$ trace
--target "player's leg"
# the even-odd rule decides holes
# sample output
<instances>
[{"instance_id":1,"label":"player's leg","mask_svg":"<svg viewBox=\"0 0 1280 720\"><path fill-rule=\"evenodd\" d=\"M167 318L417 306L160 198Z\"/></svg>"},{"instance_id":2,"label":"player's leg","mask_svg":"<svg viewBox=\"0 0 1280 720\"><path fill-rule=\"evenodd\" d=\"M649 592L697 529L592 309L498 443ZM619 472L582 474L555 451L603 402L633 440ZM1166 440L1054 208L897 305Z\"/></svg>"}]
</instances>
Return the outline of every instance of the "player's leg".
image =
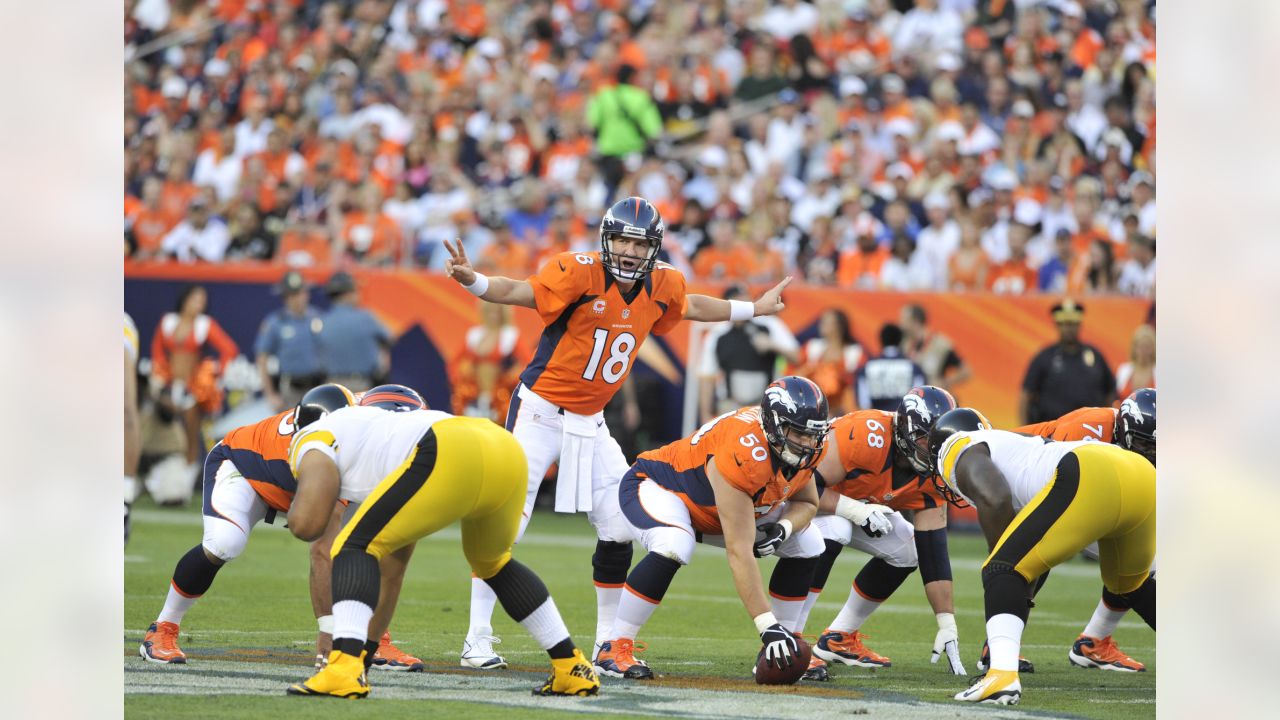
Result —
<instances>
[{"instance_id":1,"label":"player's leg","mask_svg":"<svg viewBox=\"0 0 1280 720\"><path fill-rule=\"evenodd\" d=\"M778 548L777 554L779 558L770 577L769 586L772 611L780 623L798 637L802 634L805 607L812 592L815 571L826 548L821 530L811 524L793 535ZM826 681L830 679L825 662L814 654L802 679L813 681Z\"/></svg>"},{"instance_id":2,"label":"player's leg","mask_svg":"<svg viewBox=\"0 0 1280 720\"><path fill-rule=\"evenodd\" d=\"M372 667L386 670L412 672L422 672L426 667L421 659L405 652L392 643L389 626L398 602L407 566L412 556L417 543L411 543L381 558L380 567L381 580L378 606L371 621L368 638L377 641L377 647L372 657L367 659L372 663Z\"/></svg>"},{"instance_id":3,"label":"player's leg","mask_svg":"<svg viewBox=\"0 0 1280 720\"><path fill-rule=\"evenodd\" d=\"M205 466L203 514L204 534L201 544L190 549L176 564L164 607L149 628L139 649L139 655L148 661L162 663L186 663L186 657L178 645L179 627L185 615L201 596L208 591L221 567L241 554L245 547L252 527L264 518L269 508L230 461L211 455Z\"/></svg>"},{"instance_id":4,"label":"player's leg","mask_svg":"<svg viewBox=\"0 0 1280 720\"><path fill-rule=\"evenodd\" d=\"M593 509L587 515L597 534L597 543L592 558L593 579L597 600L597 620L592 657L596 655L602 643L608 640L633 556L632 534L618 504L618 484L630 468L618 443L610 435L607 425L601 424L598 429L592 466L593 480Z\"/></svg>"},{"instance_id":5,"label":"player's leg","mask_svg":"<svg viewBox=\"0 0 1280 720\"><path fill-rule=\"evenodd\" d=\"M811 523L821 534L824 541L824 550L819 557L812 581L799 617L796 622L796 631L803 633L812 610L825 586L835 562L849 540L853 526L848 520L834 515L818 515Z\"/></svg>"},{"instance_id":6,"label":"player's leg","mask_svg":"<svg viewBox=\"0 0 1280 720\"><path fill-rule=\"evenodd\" d=\"M512 393L505 428L513 434L523 451L527 462L526 494L516 540L522 537L529 523L540 485L549 468L558 459L561 445L561 420L552 409L534 399L527 402L522 399L518 388ZM482 580L473 576L471 586L470 617L469 626L460 657L460 664L464 667L487 670L507 668L506 660L494 651L493 645L497 639L492 632L492 618L497 602L497 597L490 586Z\"/></svg>"},{"instance_id":7,"label":"player's leg","mask_svg":"<svg viewBox=\"0 0 1280 720\"><path fill-rule=\"evenodd\" d=\"M597 671L610 676L637 679L652 679L652 672L646 663L634 657L636 637L661 602L677 571L691 559L695 543L695 538L688 509L677 495L662 488L656 482L640 476L633 469L624 476L619 486L619 505L633 532L647 551L645 555L628 574L612 627L596 658Z\"/></svg>"},{"instance_id":8,"label":"player's leg","mask_svg":"<svg viewBox=\"0 0 1280 720\"><path fill-rule=\"evenodd\" d=\"M470 445L483 459L483 470L461 480L480 484L480 494L472 513L462 519L462 536L464 552L474 574L491 587L506 613L527 630L551 658L552 671L546 682L533 692L543 695L595 695L600 684L586 658L573 642L558 610L545 585L533 571L511 557L511 549L519 529L527 466L518 444L510 435L493 426L474 426L466 432L474 438Z\"/></svg>"},{"instance_id":9,"label":"player's leg","mask_svg":"<svg viewBox=\"0 0 1280 720\"><path fill-rule=\"evenodd\" d=\"M1156 627L1155 580L1151 572L1156 553L1155 468L1143 458L1127 452L1108 454L1119 485L1121 515L1114 530L1099 539L1099 562L1106 589L1123 599L1154 631ZM1093 458L1086 456L1084 463L1094 463Z\"/></svg>"},{"instance_id":10,"label":"player's leg","mask_svg":"<svg viewBox=\"0 0 1280 720\"><path fill-rule=\"evenodd\" d=\"M873 556L855 577L844 605L819 638L814 654L826 660L861 667L891 667L891 659L875 652L865 646L860 628L872 614L898 589L917 566L917 556L914 541L914 528L900 512L889 515L893 530L881 537L872 537L846 521L833 535L847 545Z\"/></svg>"}]
</instances>

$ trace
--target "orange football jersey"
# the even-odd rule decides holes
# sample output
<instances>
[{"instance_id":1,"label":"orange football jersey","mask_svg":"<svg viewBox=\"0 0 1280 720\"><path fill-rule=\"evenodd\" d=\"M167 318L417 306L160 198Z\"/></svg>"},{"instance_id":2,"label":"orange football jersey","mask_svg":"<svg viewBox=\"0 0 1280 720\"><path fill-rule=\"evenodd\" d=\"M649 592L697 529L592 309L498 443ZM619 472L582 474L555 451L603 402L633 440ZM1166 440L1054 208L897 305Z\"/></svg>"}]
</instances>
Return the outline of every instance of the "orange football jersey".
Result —
<instances>
[{"instance_id":1,"label":"orange football jersey","mask_svg":"<svg viewBox=\"0 0 1280 720\"><path fill-rule=\"evenodd\" d=\"M695 531L709 534L723 534L713 492L706 470L711 461L728 483L752 496L757 517L764 515L805 486L812 478L812 469L801 470L789 481L774 467L761 423L759 406L739 409L709 421L691 436L639 455L635 467L640 476L649 478L678 495L688 508Z\"/></svg>"},{"instance_id":2,"label":"orange football jersey","mask_svg":"<svg viewBox=\"0 0 1280 720\"><path fill-rule=\"evenodd\" d=\"M624 296L613 276L601 264L599 252L583 253L565 252L554 257L529 281L534 291L536 308L545 326L534 357L520 376L521 382L547 401L575 413L590 415L602 410L629 374L636 351L650 333L666 334L683 318L687 307L685 279L676 268L661 262Z\"/></svg>"},{"instance_id":3,"label":"orange football jersey","mask_svg":"<svg viewBox=\"0 0 1280 720\"><path fill-rule=\"evenodd\" d=\"M1055 420L1019 427L1015 431L1022 434L1033 435L1058 441L1077 441L1092 440L1110 443L1114 442L1117 413L1116 408L1100 407L1087 407L1072 411Z\"/></svg>"},{"instance_id":4,"label":"orange football jersey","mask_svg":"<svg viewBox=\"0 0 1280 720\"><path fill-rule=\"evenodd\" d=\"M209 462L230 460L263 500L275 510L287 512L296 491L296 482L288 462L288 452L294 432L294 410L290 409L267 418L259 422L232 430L210 453Z\"/></svg>"},{"instance_id":5,"label":"orange football jersey","mask_svg":"<svg viewBox=\"0 0 1280 720\"><path fill-rule=\"evenodd\" d=\"M912 469L904 470L894 467L892 454L894 413L880 410L863 410L849 413L834 420L825 452L837 452L845 474L843 478L825 479L833 489L852 499L885 505L895 510L916 510L946 506L930 479L920 478Z\"/></svg>"}]
</instances>

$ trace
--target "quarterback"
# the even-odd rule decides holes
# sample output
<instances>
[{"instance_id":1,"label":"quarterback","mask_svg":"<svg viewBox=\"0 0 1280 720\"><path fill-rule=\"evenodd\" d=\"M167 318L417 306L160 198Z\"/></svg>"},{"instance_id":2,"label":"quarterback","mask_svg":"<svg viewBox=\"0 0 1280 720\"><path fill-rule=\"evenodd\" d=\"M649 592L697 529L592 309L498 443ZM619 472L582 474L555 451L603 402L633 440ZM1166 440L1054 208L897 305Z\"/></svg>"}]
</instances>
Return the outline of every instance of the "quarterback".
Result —
<instances>
[{"instance_id":1,"label":"quarterback","mask_svg":"<svg viewBox=\"0 0 1280 720\"><path fill-rule=\"evenodd\" d=\"M605 641L632 558L631 534L617 507L617 485L629 465L603 419L603 409L629 375L636 352L650 334L667 334L683 319L702 321L746 320L754 316L775 314L784 307L779 297L791 278L785 279L753 303L686 294L685 279L674 267L657 261L664 235L664 223L655 207L644 198L632 197L616 202L601 220L599 252L557 254L528 280L484 276L473 269L461 245L448 243L447 273L471 293L489 302L533 308L545 326L534 357L522 373L508 410L506 426L520 444L528 460L527 493L517 539L525 532L541 481L552 464L559 461L555 508L557 512L586 512L599 538L592 561L597 597L596 645ZM473 577L470 626L460 659L463 666L489 670L506 666L505 660L493 652L491 622L496 597L487 583Z\"/></svg>"}]
</instances>

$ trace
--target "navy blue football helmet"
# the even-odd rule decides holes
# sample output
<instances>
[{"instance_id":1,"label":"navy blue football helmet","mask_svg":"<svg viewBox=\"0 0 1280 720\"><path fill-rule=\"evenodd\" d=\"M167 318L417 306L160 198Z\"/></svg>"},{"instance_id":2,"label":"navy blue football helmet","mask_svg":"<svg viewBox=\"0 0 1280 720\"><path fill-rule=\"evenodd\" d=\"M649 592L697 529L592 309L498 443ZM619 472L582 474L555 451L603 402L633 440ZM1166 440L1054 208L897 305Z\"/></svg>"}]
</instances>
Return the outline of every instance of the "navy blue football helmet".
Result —
<instances>
[{"instance_id":1,"label":"navy blue football helmet","mask_svg":"<svg viewBox=\"0 0 1280 720\"><path fill-rule=\"evenodd\" d=\"M605 214L600 226L601 260L606 269L618 279L629 281L640 280L653 270L660 252L664 234L664 223L657 209L647 200L634 196L619 201L612 205ZM620 237L639 239L647 239L649 243L647 253L641 257L630 255L621 256L613 251L613 240ZM621 257L636 261L639 265L630 269L622 267Z\"/></svg>"},{"instance_id":2,"label":"navy blue football helmet","mask_svg":"<svg viewBox=\"0 0 1280 720\"><path fill-rule=\"evenodd\" d=\"M302 429L333 411L356 404L354 396L345 386L334 383L327 383L313 387L303 395L294 411L294 429Z\"/></svg>"},{"instance_id":3,"label":"navy blue football helmet","mask_svg":"<svg viewBox=\"0 0 1280 720\"><path fill-rule=\"evenodd\" d=\"M810 467L816 463L821 454L830 425L827 400L818 386L809 379L797 376L785 376L773 382L767 387L761 403L761 420L767 443L774 456L789 470L796 471Z\"/></svg>"},{"instance_id":4,"label":"navy blue football helmet","mask_svg":"<svg viewBox=\"0 0 1280 720\"><path fill-rule=\"evenodd\" d=\"M1115 437L1116 444L1126 449L1140 454L1154 465L1156 461L1156 390L1152 388L1144 388L1136 391L1122 402L1118 415Z\"/></svg>"},{"instance_id":5,"label":"navy blue football helmet","mask_svg":"<svg viewBox=\"0 0 1280 720\"><path fill-rule=\"evenodd\" d=\"M419 393L411 388L397 384L384 384L373 388L366 392L360 401L359 405L375 407L395 412L403 412L426 409L427 405Z\"/></svg>"},{"instance_id":6,"label":"navy blue football helmet","mask_svg":"<svg viewBox=\"0 0 1280 720\"><path fill-rule=\"evenodd\" d=\"M934 386L925 385L912 388L899 403L894 422L893 435L895 446L909 461L919 476L927 476L930 472L929 433L940 416L957 407L952 395L945 390Z\"/></svg>"}]
</instances>

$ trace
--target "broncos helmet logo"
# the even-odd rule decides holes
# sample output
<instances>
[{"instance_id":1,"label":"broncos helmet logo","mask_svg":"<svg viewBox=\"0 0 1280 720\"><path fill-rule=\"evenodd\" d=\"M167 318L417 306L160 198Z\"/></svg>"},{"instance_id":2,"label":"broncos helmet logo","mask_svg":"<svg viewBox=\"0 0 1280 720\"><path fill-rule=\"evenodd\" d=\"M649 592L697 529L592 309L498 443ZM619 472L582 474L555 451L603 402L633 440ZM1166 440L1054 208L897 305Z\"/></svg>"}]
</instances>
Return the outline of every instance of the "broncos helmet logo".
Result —
<instances>
[{"instance_id":1,"label":"broncos helmet logo","mask_svg":"<svg viewBox=\"0 0 1280 720\"><path fill-rule=\"evenodd\" d=\"M785 387L781 385L772 385L766 389L766 397L770 403L776 402L784 406L788 411L793 413L797 411L798 407Z\"/></svg>"},{"instance_id":2,"label":"broncos helmet logo","mask_svg":"<svg viewBox=\"0 0 1280 720\"><path fill-rule=\"evenodd\" d=\"M914 393L910 393L903 397L903 402L908 412L914 412L919 415L923 424L928 425L931 421L931 413L923 397Z\"/></svg>"},{"instance_id":3,"label":"broncos helmet logo","mask_svg":"<svg viewBox=\"0 0 1280 720\"><path fill-rule=\"evenodd\" d=\"M1143 423L1144 419L1142 412L1137 403L1134 399L1129 398L1123 401L1120 410L1122 416L1131 419L1134 424L1139 426Z\"/></svg>"}]
</instances>

